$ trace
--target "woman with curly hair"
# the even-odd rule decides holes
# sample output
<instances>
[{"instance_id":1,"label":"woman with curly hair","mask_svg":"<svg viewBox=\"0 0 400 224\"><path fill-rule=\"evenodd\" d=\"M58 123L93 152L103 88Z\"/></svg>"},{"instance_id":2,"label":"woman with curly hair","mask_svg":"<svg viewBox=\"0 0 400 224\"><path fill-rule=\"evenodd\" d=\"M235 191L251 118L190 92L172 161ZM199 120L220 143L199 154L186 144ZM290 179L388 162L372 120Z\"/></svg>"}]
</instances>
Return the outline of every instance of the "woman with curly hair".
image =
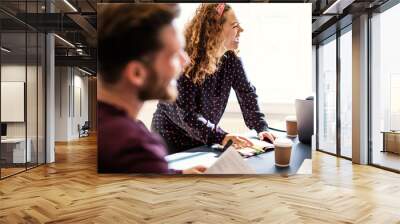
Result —
<instances>
[{"instance_id":1,"label":"woman with curly hair","mask_svg":"<svg viewBox=\"0 0 400 224\"><path fill-rule=\"evenodd\" d=\"M216 143L224 145L231 139L236 148L248 147L252 145L251 141L245 137L224 131L218 124L223 114L227 104L231 88L233 88L237 96L246 126L250 129L255 129L259 135L260 139L274 142L275 136L268 131L268 125L260 111L254 86L248 81L241 62L236 53L238 49L240 33L244 31L238 21L232 8L226 4L201 4L197 9L193 18L188 24L184 33L186 44L185 50L188 54L190 62L184 70L184 74L177 80L178 96L176 102L172 103L162 102L158 103L156 112L154 113L151 127L153 131L158 132L164 139L168 146L170 154L183 151L204 144L210 145Z\"/></svg>"}]
</instances>

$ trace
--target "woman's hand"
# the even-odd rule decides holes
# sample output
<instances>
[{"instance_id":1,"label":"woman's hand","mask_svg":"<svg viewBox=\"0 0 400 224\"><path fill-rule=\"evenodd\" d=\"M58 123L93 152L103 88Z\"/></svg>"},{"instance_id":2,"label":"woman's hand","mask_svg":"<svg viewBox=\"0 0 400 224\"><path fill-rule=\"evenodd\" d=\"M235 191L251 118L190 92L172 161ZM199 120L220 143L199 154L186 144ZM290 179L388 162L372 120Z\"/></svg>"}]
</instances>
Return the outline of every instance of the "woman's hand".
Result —
<instances>
[{"instance_id":1,"label":"woman's hand","mask_svg":"<svg viewBox=\"0 0 400 224\"><path fill-rule=\"evenodd\" d=\"M227 134L223 140L222 143L222 145L226 145L229 140L232 140L233 144L233 146L237 149L248 147L254 146L253 145L253 143L248 138L234 134Z\"/></svg>"},{"instance_id":2,"label":"woman's hand","mask_svg":"<svg viewBox=\"0 0 400 224\"><path fill-rule=\"evenodd\" d=\"M259 136L260 140L263 140L269 142L273 144L275 139L276 139L276 137L272 132L264 131L265 132L260 132L258 136Z\"/></svg>"},{"instance_id":3,"label":"woman's hand","mask_svg":"<svg viewBox=\"0 0 400 224\"><path fill-rule=\"evenodd\" d=\"M198 165L196 166L182 171L183 174L202 174L206 171L207 167L200 165Z\"/></svg>"}]
</instances>

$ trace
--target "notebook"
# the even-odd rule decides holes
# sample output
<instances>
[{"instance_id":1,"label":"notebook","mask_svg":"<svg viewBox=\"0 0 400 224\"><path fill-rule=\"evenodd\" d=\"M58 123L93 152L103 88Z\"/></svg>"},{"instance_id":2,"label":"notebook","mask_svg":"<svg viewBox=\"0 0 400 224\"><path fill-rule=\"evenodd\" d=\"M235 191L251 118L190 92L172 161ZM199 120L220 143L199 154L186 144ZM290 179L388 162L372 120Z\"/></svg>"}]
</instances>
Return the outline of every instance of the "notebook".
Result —
<instances>
[{"instance_id":1,"label":"notebook","mask_svg":"<svg viewBox=\"0 0 400 224\"><path fill-rule=\"evenodd\" d=\"M274 149L274 145L265 141L260 140L258 139L252 138L250 139L254 145L252 147L248 147L240 149L237 150L241 156L245 157L246 158L264 153L270 151L271 151Z\"/></svg>"}]
</instances>

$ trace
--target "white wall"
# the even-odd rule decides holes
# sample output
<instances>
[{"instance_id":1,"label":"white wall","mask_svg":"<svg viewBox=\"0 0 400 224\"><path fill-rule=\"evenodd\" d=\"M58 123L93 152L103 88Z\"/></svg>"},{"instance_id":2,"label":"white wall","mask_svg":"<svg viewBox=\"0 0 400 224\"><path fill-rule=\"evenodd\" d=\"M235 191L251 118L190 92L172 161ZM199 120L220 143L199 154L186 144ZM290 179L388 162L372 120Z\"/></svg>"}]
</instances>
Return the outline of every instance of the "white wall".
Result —
<instances>
[{"instance_id":1,"label":"white wall","mask_svg":"<svg viewBox=\"0 0 400 224\"><path fill-rule=\"evenodd\" d=\"M45 123L44 116L44 84L43 80L44 76L42 72L42 67L29 65L27 66L19 64L3 64L1 67L1 75L2 81L19 82L24 82L26 85L26 108L25 105L21 108L22 112L27 114L27 120L23 122L7 122L7 137L12 138L25 138L25 134L29 140L31 150L32 160L34 163L38 157L40 163L44 163L44 133L45 135L44 127ZM12 108L2 107L1 110L10 110ZM3 98L8 96L2 96ZM37 152L39 155L37 158Z\"/></svg>"},{"instance_id":2,"label":"white wall","mask_svg":"<svg viewBox=\"0 0 400 224\"><path fill-rule=\"evenodd\" d=\"M55 108L55 131L56 129L55 138L56 141L69 141L78 138L78 124L83 125L88 119L88 78L83 76L84 74L75 68L67 67L56 67L56 75ZM82 108L82 115L80 112L80 105Z\"/></svg>"},{"instance_id":3,"label":"white wall","mask_svg":"<svg viewBox=\"0 0 400 224\"><path fill-rule=\"evenodd\" d=\"M4 82L21 82L26 83L26 76L25 78L26 72L26 68L24 64L24 66L16 64L10 64L6 65L2 65L1 72L1 81ZM25 111L24 105L22 108L18 108L22 111L18 111L18 115L22 112L22 121L20 122L6 122L8 125L7 131L10 132L9 136L21 137L25 137L25 131L23 127L24 127L24 109ZM8 111L12 108L6 108L2 102L2 114L7 113L13 113L12 111ZM28 67L27 69L32 71L32 67ZM2 94L2 98L8 98L8 96L3 96ZM22 90L22 94L24 94L24 90ZM1 119L4 120L4 118ZM2 92L3 94L3 89Z\"/></svg>"},{"instance_id":4,"label":"white wall","mask_svg":"<svg viewBox=\"0 0 400 224\"><path fill-rule=\"evenodd\" d=\"M74 81L74 93L73 91L74 96L72 96L74 100L74 107L73 109L74 113L72 113L73 117L72 122L72 130L71 134L73 138L77 138L79 134L77 128L78 124L83 125L85 121L88 121L88 79L89 78L81 76L84 74L77 70L75 70Z\"/></svg>"},{"instance_id":5,"label":"white wall","mask_svg":"<svg viewBox=\"0 0 400 224\"><path fill-rule=\"evenodd\" d=\"M25 67L25 65L11 64L6 64L1 66L1 81L10 81L26 82L26 70L28 75L32 74L36 74L36 67L30 66ZM25 137L25 122L7 122L7 137ZM27 96L36 98L36 88L33 92L28 91ZM29 116L33 114L29 113L28 121L30 122L34 119ZM28 103L32 101L32 99L27 99ZM1 108L1 110L7 110L7 108ZM32 126L33 125L28 125L28 128ZM36 82L33 84L36 85ZM36 113L35 116L36 119ZM30 90L32 89L27 89ZM36 103L35 106L36 108Z\"/></svg>"},{"instance_id":6,"label":"white wall","mask_svg":"<svg viewBox=\"0 0 400 224\"><path fill-rule=\"evenodd\" d=\"M7 64L9 65L2 65L1 68L1 80L4 81L18 81L25 82L26 69L25 65L11 64ZM25 122L10 122L12 123L7 123L7 137L12 137L10 138L17 137L15 138L25 137ZM7 108L1 108L1 110L7 110Z\"/></svg>"},{"instance_id":7,"label":"white wall","mask_svg":"<svg viewBox=\"0 0 400 224\"><path fill-rule=\"evenodd\" d=\"M69 89L70 78L69 73L69 67L56 67L55 70L55 141L68 141L69 124L68 126L69 108L69 102L68 104L69 97L68 93Z\"/></svg>"}]
</instances>

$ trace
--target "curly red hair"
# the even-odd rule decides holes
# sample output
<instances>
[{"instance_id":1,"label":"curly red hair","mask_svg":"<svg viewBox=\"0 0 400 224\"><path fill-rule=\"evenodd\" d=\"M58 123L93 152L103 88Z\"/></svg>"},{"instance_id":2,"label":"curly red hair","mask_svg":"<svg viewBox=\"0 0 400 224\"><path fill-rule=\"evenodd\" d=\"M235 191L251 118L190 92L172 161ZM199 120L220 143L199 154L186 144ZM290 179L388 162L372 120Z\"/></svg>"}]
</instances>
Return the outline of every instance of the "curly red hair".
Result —
<instances>
[{"instance_id":1,"label":"curly red hair","mask_svg":"<svg viewBox=\"0 0 400 224\"><path fill-rule=\"evenodd\" d=\"M199 84L203 83L207 76L214 74L217 69L220 59L218 52L223 41L222 36L223 25L226 20L226 12L232 8L228 5L226 3L221 16L217 9L219 4L201 4L197 9L193 19L188 24L184 33L186 43L185 50L188 54L190 61L189 65L184 69L184 74L192 80L195 84Z\"/></svg>"}]
</instances>

